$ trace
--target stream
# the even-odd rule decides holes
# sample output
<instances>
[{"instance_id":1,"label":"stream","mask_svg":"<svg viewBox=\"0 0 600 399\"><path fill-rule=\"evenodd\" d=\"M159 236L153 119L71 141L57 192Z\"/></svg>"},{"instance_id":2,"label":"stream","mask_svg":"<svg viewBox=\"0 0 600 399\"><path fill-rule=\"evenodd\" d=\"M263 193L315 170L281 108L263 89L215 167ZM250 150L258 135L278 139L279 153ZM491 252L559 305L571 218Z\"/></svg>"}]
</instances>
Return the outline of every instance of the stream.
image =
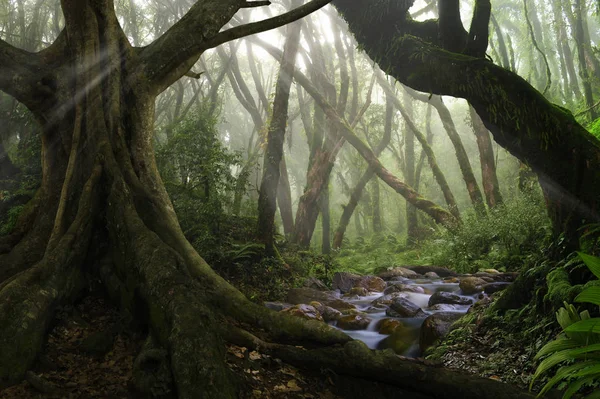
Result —
<instances>
[{"instance_id":1,"label":"stream","mask_svg":"<svg viewBox=\"0 0 600 399\"><path fill-rule=\"evenodd\" d=\"M413 341L407 343L408 349L402 355L409 357L419 357L421 353L419 346L419 335L422 324L427 317L435 313L446 312L453 312L461 314L465 314L472 305L450 305L429 307L429 301L434 292L443 291L458 294L461 298L470 299L473 303L477 301L479 294L471 295L462 295L458 283L445 282L441 279L419 278L421 279L405 279L400 282L405 285L422 287L425 293L409 292L402 292L402 296L422 309L423 313L416 317L392 317L386 314L386 308L378 309L373 307L372 302L383 297L384 293L370 293L366 296L340 297L346 301L355 306L358 311L366 313L371 320L367 328L363 330L347 330L338 328L353 338L362 341L371 349L383 349L387 347L385 340L390 335L382 334L377 329L383 319L392 319L400 321L408 329L413 333L406 336ZM328 323L337 328L337 321Z\"/></svg>"}]
</instances>

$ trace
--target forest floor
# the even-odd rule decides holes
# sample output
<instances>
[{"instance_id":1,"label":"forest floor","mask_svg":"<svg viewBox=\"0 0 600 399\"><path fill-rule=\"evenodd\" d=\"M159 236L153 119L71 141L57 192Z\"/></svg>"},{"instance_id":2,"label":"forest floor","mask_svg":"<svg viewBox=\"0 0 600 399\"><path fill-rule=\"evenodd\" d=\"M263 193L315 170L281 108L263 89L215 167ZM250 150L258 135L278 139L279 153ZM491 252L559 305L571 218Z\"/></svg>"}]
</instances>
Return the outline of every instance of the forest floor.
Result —
<instances>
[{"instance_id":1,"label":"forest floor","mask_svg":"<svg viewBox=\"0 0 600 399\"><path fill-rule=\"evenodd\" d=\"M136 398L131 381L134 360L144 341L144 337L125 328L117 310L102 297L90 294L76 305L59 311L39 361L21 384L0 391L0 399L89 399L98 398L107 399ZM283 363L266 355L230 344L227 349L227 365L241 380L243 388L242 398L282 399L286 398L329 399L341 398L333 393L335 387L332 379L308 373Z\"/></svg>"}]
</instances>

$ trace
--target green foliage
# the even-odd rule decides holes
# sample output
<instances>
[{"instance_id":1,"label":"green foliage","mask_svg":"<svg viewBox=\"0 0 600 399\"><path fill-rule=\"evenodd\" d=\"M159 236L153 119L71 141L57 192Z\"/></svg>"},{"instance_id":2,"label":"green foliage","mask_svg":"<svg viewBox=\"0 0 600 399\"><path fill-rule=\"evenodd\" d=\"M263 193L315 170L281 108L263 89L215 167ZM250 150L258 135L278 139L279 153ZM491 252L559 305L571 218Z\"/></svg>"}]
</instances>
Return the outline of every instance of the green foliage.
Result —
<instances>
[{"instance_id":1,"label":"green foliage","mask_svg":"<svg viewBox=\"0 0 600 399\"><path fill-rule=\"evenodd\" d=\"M600 118L598 118L590 125L588 129L596 138L600 139Z\"/></svg>"},{"instance_id":2,"label":"green foliage","mask_svg":"<svg viewBox=\"0 0 600 399\"><path fill-rule=\"evenodd\" d=\"M24 205L20 205L11 208L8 210L6 220L0 227L0 236L7 235L11 233L15 226L19 216L22 211L25 207Z\"/></svg>"},{"instance_id":3,"label":"green foliage","mask_svg":"<svg viewBox=\"0 0 600 399\"><path fill-rule=\"evenodd\" d=\"M578 313L574 306L565 302L565 306L558 311L556 315L558 321L563 330L563 334L557 339L545 345L536 355L536 359L545 358L539 365L533 377L531 384L538 378L556 365L563 364L541 390L537 397L542 396L561 381L565 381L563 399L569 399L582 388L588 386L597 386L600 381L600 318L592 318L587 310ZM575 298L576 302L589 303L596 306L600 306L600 286L588 286ZM580 253L580 257L595 276L600 279L600 258ZM585 397L592 398L596 394L592 393Z\"/></svg>"},{"instance_id":4,"label":"green foliage","mask_svg":"<svg viewBox=\"0 0 600 399\"><path fill-rule=\"evenodd\" d=\"M523 263L523 259L529 254L538 251L541 243L549 231L550 224L541 197L533 194L522 194L489 211L488 215L484 217L469 214L464 217L462 226L455 231L442 231L437 237L425 244L423 252L428 254L428 260L433 264L447 265L460 272L467 273L474 272L481 268L492 267L498 269L516 270Z\"/></svg>"},{"instance_id":5,"label":"green foliage","mask_svg":"<svg viewBox=\"0 0 600 399\"><path fill-rule=\"evenodd\" d=\"M418 248L408 249L402 243L406 241L405 237L399 237L394 234L376 234L366 238L361 236L357 237L354 242L345 242L337 257L339 263L342 270L362 274L372 274L379 270L398 266L427 264L426 260L421 257L421 252Z\"/></svg>"},{"instance_id":6,"label":"green foliage","mask_svg":"<svg viewBox=\"0 0 600 399\"><path fill-rule=\"evenodd\" d=\"M197 249L214 249L220 240L220 231L226 218L225 210L230 204L235 183L230 169L239 164L239 155L230 152L219 141L216 126L217 120L205 110L199 109L183 120L172 129L165 144L158 144L156 154L158 167L168 192L172 200L182 228L187 237Z\"/></svg>"}]
</instances>

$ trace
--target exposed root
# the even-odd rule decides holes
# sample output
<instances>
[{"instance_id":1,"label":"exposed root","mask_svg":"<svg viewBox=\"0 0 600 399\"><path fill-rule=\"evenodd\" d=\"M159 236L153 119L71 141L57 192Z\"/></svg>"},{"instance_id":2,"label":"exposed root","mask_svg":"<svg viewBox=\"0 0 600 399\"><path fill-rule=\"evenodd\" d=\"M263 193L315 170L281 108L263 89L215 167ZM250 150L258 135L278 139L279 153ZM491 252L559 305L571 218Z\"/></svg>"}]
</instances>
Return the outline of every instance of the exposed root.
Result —
<instances>
[{"instance_id":1,"label":"exposed root","mask_svg":"<svg viewBox=\"0 0 600 399\"><path fill-rule=\"evenodd\" d=\"M475 377L430 365L423 361L398 356L391 351L376 351L368 349L366 345L359 341L353 341L341 346L310 350L294 346L268 343L241 329L230 330L228 337L234 343L271 355L297 367L315 370L332 369L337 373L378 382L397 387L407 392L429 395L424 397L453 399L458 397L475 399L496 398L532 399L534 396L515 387L490 379Z\"/></svg>"},{"instance_id":2,"label":"exposed root","mask_svg":"<svg viewBox=\"0 0 600 399\"><path fill-rule=\"evenodd\" d=\"M34 266L22 272L1 288L0 295L0 367L0 388L19 381L31 366L42 347L48 326L58 305L71 299L83 289L84 281L81 266L87 252L92 232L92 221L98 206L97 183L101 175L102 168L97 166L85 186L79 204L79 208L76 218L55 249Z\"/></svg>"}]
</instances>

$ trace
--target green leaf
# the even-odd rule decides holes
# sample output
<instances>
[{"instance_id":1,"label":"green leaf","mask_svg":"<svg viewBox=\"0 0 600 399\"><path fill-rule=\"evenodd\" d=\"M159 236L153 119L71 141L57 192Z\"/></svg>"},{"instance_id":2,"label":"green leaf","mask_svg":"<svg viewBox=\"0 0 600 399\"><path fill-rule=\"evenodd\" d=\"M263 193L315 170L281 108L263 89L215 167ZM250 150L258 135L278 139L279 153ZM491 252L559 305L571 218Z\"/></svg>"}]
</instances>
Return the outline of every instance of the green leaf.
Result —
<instances>
[{"instance_id":1,"label":"green leaf","mask_svg":"<svg viewBox=\"0 0 600 399\"><path fill-rule=\"evenodd\" d=\"M534 380L554 366L564 361L576 359L582 356L589 356L589 354L595 352L600 351L600 344L594 344L580 348L563 350L555 353L550 356L541 362L538 367L533 377Z\"/></svg>"},{"instance_id":2,"label":"green leaf","mask_svg":"<svg viewBox=\"0 0 600 399\"><path fill-rule=\"evenodd\" d=\"M549 354L557 352L568 349L572 349L581 346L581 344L575 340L564 338L560 338L551 342L550 342L542 347L539 352L535 355L534 359L538 359Z\"/></svg>"},{"instance_id":3,"label":"green leaf","mask_svg":"<svg viewBox=\"0 0 600 399\"><path fill-rule=\"evenodd\" d=\"M584 386L587 384L594 382L596 378L596 376L592 376L586 378L577 380L570 383L564 393L563 398L564 399L569 399L576 393Z\"/></svg>"},{"instance_id":4,"label":"green leaf","mask_svg":"<svg viewBox=\"0 0 600 399\"><path fill-rule=\"evenodd\" d=\"M575 302L585 302L600 306L600 287L596 286L592 286L585 289L575 298Z\"/></svg>"},{"instance_id":5,"label":"green leaf","mask_svg":"<svg viewBox=\"0 0 600 399\"><path fill-rule=\"evenodd\" d=\"M591 361L586 361L581 363L577 363L573 365L560 368L555 375L546 383L537 396L541 397L555 385L562 380L565 379L573 374L578 371L582 371L582 369L591 368L590 366L598 365L595 367L599 367L597 361L593 360ZM533 379L530 385L530 389L534 382Z\"/></svg>"},{"instance_id":6,"label":"green leaf","mask_svg":"<svg viewBox=\"0 0 600 399\"><path fill-rule=\"evenodd\" d=\"M582 320L568 326L564 331L568 333L571 332L586 332L591 333L600 334L600 318L592 318L590 319Z\"/></svg>"},{"instance_id":7,"label":"green leaf","mask_svg":"<svg viewBox=\"0 0 600 399\"><path fill-rule=\"evenodd\" d=\"M593 274L599 279L600 279L600 258L582 253L583 252L577 252L579 256L588 267Z\"/></svg>"}]
</instances>

